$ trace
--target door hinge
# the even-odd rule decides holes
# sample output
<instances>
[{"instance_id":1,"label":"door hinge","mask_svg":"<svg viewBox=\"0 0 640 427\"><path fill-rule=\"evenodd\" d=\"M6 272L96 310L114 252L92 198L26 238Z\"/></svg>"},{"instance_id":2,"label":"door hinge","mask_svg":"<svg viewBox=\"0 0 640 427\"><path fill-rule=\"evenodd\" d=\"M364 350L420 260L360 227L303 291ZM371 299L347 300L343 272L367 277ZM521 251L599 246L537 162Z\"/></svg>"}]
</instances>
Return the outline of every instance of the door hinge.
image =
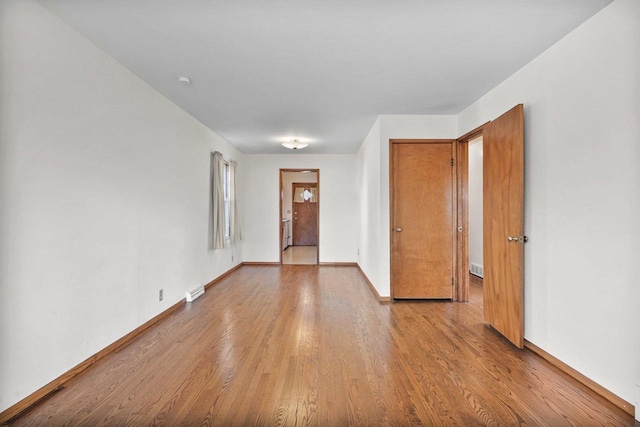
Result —
<instances>
[{"instance_id":1,"label":"door hinge","mask_svg":"<svg viewBox=\"0 0 640 427\"><path fill-rule=\"evenodd\" d=\"M455 280L454 276L453 278L452 276L451 285L454 286Z\"/></svg>"},{"instance_id":2,"label":"door hinge","mask_svg":"<svg viewBox=\"0 0 640 427\"><path fill-rule=\"evenodd\" d=\"M452 157L451 162L451 166L454 166L454 160Z\"/></svg>"}]
</instances>

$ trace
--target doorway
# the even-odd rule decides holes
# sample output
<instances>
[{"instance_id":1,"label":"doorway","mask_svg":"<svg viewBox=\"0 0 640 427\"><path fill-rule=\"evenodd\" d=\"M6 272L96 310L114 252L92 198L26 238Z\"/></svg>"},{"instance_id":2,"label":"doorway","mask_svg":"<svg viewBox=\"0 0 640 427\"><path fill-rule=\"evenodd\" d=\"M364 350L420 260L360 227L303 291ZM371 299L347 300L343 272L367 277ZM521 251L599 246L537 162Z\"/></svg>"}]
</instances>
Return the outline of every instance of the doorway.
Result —
<instances>
[{"instance_id":1,"label":"doorway","mask_svg":"<svg viewBox=\"0 0 640 427\"><path fill-rule=\"evenodd\" d=\"M293 246L317 246L318 238L317 232L318 208L317 183L299 183L297 182L292 184L292 237Z\"/></svg>"},{"instance_id":2,"label":"doorway","mask_svg":"<svg viewBox=\"0 0 640 427\"><path fill-rule=\"evenodd\" d=\"M297 265L317 265L319 261L319 205L320 201L319 184L319 169L280 169L280 263L286 265L290 264Z\"/></svg>"},{"instance_id":3,"label":"doorway","mask_svg":"<svg viewBox=\"0 0 640 427\"><path fill-rule=\"evenodd\" d=\"M469 271L471 282L482 285L484 267L483 260L483 137L480 135L468 141L468 213L469 217L468 224L469 242L468 249Z\"/></svg>"},{"instance_id":4,"label":"doorway","mask_svg":"<svg viewBox=\"0 0 640 427\"><path fill-rule=\"evenodd\" d=\"M457 144L458 230L458 258L459 300L465 301L469 299L469 277L482 276L483 293L483 312L485 320L519 349L524 346L524 244L528 240L524 233L524 120L523 105L519 104L499 117L458 138ZM471 177L474 167L470 163L478 161L477 155L481 156L482 178L482 221L478 222L478 213L471 219L471 209L479 210L479 206L472 207L471 188L478 184L477 177ZM477 253L473 259L473 245L478 245L478 237L473 237L470 233L477 233L482 226L482 259ZM481 137L482 143L481 152L476 145ZM482 263L480 270L478 263L479 258Z\"/></svg>"},{"instance_id":5,"label":"doorway","mask_svg":"<svg viewBox=\"0 0 640 427\"><path fill-rule=\"evenodd\" d=\"M455 291L458 301L469 301L469 289L471 283L482 286L484 266L483 197L483 142L482 132L484 125L461 137L456 142L456 168L457 204L457 253L456 284Z\"/></svg>"}]
</instances>

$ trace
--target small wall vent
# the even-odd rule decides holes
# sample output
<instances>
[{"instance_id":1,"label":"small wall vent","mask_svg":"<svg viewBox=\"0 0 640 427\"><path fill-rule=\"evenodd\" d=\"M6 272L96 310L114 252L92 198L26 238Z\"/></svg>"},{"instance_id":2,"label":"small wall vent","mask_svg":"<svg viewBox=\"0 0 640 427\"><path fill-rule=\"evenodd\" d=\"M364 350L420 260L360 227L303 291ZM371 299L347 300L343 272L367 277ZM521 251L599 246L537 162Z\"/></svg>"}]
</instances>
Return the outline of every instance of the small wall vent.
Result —
<instances>
[{"instance_id":1,"label":"small wall vent","mask_svg":"<svg viewBox=\"0 0 640 427\"><path fill-rule=\"evenodd\" d=\"M477 264L471 263L470 266L470 273L476 276L483 278L483 266Z\"/></svg>"},{"instance_id":2,"label":"small wall vent","mask_svg":"<svg viewBox=\"0 0 640 427\"><path fill-rule=\"evenodd\" d=\"M187 302L191 302L198 298L199 297L204 294L205 291L203 286L199 286L199 287L190 291L186 292L186 300Z\"/></svg>"}]
</instances>

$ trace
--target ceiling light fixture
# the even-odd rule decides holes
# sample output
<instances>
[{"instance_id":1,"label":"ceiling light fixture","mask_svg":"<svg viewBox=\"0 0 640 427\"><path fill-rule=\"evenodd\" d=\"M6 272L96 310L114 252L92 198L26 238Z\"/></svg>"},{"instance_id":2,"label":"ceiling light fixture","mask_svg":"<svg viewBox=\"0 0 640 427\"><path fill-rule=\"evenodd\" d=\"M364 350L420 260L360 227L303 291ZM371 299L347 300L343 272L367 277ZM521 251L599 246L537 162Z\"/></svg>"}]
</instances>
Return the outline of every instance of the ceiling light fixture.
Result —
<instances>
[{"instance_id":1,"label":"ceiling light fixture","mask_svg":"<svg viewBox=\"0 0 640 427\"><path fill-rule=\"evenodd\" d=\"M292 139L288 142L282 143L283 146L287 148L295 150L307 147L308 143L301 142L299 139Z\"/></svg>"},{"instance_id":2,"label":"ceiling light fixture","mask_svg":"<svg viewBox=\"0 0 640 427\"><path fill-rule=\"evenodd\" d=\"M180 76L178 79L179 82L185 85L191 85L191 80L189 77L185 76Z\"/></svg>"}]
</instances>

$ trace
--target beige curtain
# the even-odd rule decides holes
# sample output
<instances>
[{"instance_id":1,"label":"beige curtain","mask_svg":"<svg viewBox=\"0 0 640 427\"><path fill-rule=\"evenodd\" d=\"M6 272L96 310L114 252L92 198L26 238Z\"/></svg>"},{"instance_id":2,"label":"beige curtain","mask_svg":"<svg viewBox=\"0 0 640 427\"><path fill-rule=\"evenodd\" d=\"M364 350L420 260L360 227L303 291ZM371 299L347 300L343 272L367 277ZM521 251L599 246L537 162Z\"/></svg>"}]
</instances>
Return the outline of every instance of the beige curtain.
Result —
<instances>
[{"instance_id":1,"label":"beige curtain","mask_svg":"<svg viewBox=\"0 0 640 427\"><path fill-rule=\"evenodd\" d=\"M212 213L213 249L223 249L225 236L225 223L224 216L225 212L224 193L224 160L222 154L218 152L213 152L212 157L213 169L211 187L212 191L211 195L212 199Z\"/></svg>"},{"instance_id":2,"label":"beige curtain","mask_svg":"<svg viewBox=\"0 0 640 427\"><path fill-rule=\"evenodd\" d=\"M231 244L242 239L241 234L237 202L237 183L236 178L237 162L233 161L229 161L230 183L230 234Z\"/></svg>"}]
</instances>

